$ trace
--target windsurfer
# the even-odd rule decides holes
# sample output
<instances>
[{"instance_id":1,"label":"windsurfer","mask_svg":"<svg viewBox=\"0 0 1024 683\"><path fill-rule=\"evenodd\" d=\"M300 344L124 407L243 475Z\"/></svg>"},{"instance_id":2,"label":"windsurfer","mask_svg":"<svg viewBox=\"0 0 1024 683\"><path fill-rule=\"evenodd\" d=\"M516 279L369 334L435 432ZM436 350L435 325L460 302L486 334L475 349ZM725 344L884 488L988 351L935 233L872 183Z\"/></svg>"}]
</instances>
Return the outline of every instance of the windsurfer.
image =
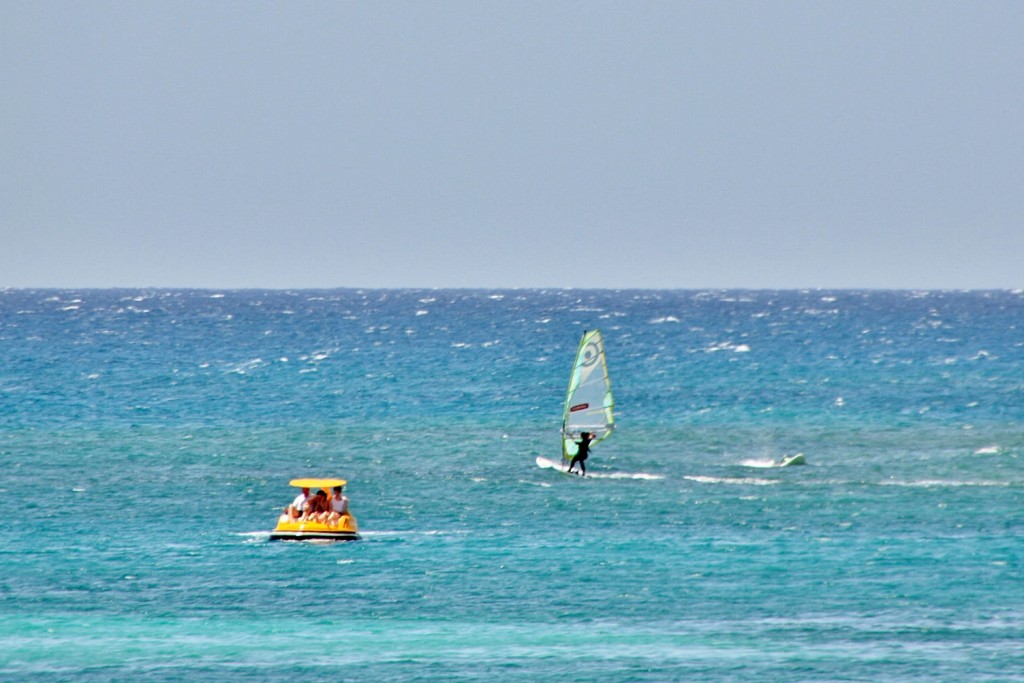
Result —
<instances>
[{"instance_id":1,"label":"windsurfer","mask_svg":"<svg viewBox=\"0 0 1024 683\"><path fill-rule=\"evenodd\" d=\"M581 476L586 476L585 462L588 456L590 444L592 437L591 432L582 432L580 441L575 442L577 446L577 454L572 458L567 472L572 473L575 466L578 463L580 467L580 472Z\"/></svg>"}]
</instances>

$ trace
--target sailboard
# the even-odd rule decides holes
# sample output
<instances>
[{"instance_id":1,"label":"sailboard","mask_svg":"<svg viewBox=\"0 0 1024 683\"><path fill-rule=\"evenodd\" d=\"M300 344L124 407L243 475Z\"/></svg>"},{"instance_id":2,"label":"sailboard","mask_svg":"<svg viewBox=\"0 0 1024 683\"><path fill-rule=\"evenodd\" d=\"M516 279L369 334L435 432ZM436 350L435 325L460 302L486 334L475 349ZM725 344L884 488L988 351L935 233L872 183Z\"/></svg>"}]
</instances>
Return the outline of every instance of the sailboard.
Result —
<instances>
[{"instance_id":1,"label":"sailboard","mask_svg":"<svg viewBox=\"0 0 1024 683\"><path fill-rule=\"evenodd\" d=\"M583 432L591 433L591 445L596 444L608 437L614 429L614 404L603 341L599 330L583 332L574 361L564 406L562 429L562 451L563 465L568 466L578 449L577 443Z\"/></svg>"},{"instance_id":2,"label":"sailboard","mask_svg":"<svg viewBox=\"0 0 1024 683\"><path fill-rule=\"evenodd\" d=\"M664 479L664 475L642 472L600 472L598 473L588 472L586 479L622 479L645 480L660 480ZM551 469L566 474L570 474L568 471L568 462L564 460L557 461L538 456L535 459L537 466L543 469ZM577 476L575 472L569 476Z\"/></svg>"},{"instance_id":3,"label":"sailboard","mask_svg":"<svg viewBox=\"0 0 1024 683\"><path fill-rule=\"evenodd\" d=\"M536 456L535 461L537 466L543 469L549 469L568 474L568 462L562 459L557 461L539 456Z\"/></svg>"},{"instance_id":4,"label":"sailboard","mask_svg":"<svg viewBox=\"0 0 1024 683\"><path fill-rule=\"evenodd\" d=\"M806 460L803 453L798 453L791 456L784 456L777 465L780 467L784 467L798 465L806 465Z\"/></svg>"},{"instance_id":5,"label":"sailboard","mask_svg":"<svg viewBox=\"0 0 1024 683\"><path fill-rule=\"evenodd\" d=\"M802 452L794 455L784 455L777 460L772 458L750 459L742 461L741 465L753 468L774 468L805 465L807 460Z\"/></svg>"}]
</instances>

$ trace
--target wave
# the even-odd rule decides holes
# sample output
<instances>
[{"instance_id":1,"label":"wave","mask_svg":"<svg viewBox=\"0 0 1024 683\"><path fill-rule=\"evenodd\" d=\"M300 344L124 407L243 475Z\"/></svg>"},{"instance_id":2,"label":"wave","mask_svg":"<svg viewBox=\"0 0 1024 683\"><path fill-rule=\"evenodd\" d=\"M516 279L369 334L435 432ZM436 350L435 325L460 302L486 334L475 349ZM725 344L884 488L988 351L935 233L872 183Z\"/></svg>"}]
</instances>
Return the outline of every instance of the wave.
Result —
<instances>
[{"instance_id":1,"label":"wave","mask_svg":"<svg viewBox=\"0 0 1024 683\"><path fill-rule=\"evenodd\" d=\"M737 344L731 341L727 341L723 342L716 342L702 350L706 353L713 353L721 351L731 351L735 353L748 353L752 350L749 345L744 343Z\"/></svg>"},{"instance_id":2,"label":"wave","mask_svg":"<svg viewBox=\"0 0 1024 683\"><path fill-rule=\"evenodd\" d=\"M411 529L409 530L378 530L368 531L360 530L359 534L365 540L394 538L395 539L401 539L409 537L460 535L470 533L466 530L442 530L438 529L420 530Z\"/></svg>"},{"instance_id":3,"label":"wave","mask_svg":"<svg viewBox=\"0 0 1024 683\"><path fill-rule=\"evenodd\" d=\"M802 452L790 456L784 455L778 460L767 458L752 458L744 460L740 464L746 467L764 469L778 468L793 465L805 465L805 460Z\"/></svg>"},{"instance_id":4,"label":"wave","mask_svg":"<svg viewBox=\"0 0 1024 683\"><path fill-rule=\"evenodd\" d=\"M585 478L610 479L626 479L649 480L660 480L666 478L662 475L639 472L588 472Z\"/></svg>"},{"instance_id":5,"label":"wave","mask_svg":"<svg viewBox=\"0 0 1024 683\"><path fill-rule=\"evenodd\" d=\"M744 485L767 486L778 485L780 481L750 477L718 477L699 475L685 475L684 479L699 483L712 484Z\"/></svg>"},{"instance_id":6,"label":"wave","mask_svg":"<svg viewBox=\"0 0 1024 683\"><path fill-rule=\"evenodd\" d=\"M740 464L745 467L765 469L774 468L779 466L778 460L770 459L751 459L743 460Z\"/></svg>"},{"instance_id":7,"label":"wave","mask_svg":"<svg viewBox=\"0 0 1024 683\"><path fill-rule=\"evenodd\" d=\"M591 479L623 479L646 480L659 480L664 479L664 475L640 472L617 472L589 471L584 478ZM536 457L535 461L538 467L545 469L553 469L568 474L561 463L541 457Z\"/></svg>"},{"instance_id":8,"label":"wave","mask_svg":"<svg viewBox=\"0 0 1024 683\"><path fill-rule=\"evenodd\" d=\"M921 479L923 480L887 480L878 483L882 486L888 486L912 488L936 488L959 487L1009 487L1015 485L1015 482L988 480L977 480L973 481L961 480Z\"/></svg>"}]
</instances>

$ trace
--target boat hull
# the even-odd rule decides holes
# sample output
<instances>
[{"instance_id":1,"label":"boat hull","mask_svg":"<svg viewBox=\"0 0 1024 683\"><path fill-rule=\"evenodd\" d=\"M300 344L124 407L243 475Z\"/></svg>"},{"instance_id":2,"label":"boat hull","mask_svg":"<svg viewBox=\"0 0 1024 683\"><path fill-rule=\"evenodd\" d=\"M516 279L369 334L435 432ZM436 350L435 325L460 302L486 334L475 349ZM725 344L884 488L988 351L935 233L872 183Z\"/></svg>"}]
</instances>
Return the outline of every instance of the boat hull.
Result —
<instances>
[{"instance_id":1,"label":"boat hull","mask_svg":"<svg viewBox=\"0 0 1024 683\"><path fill-rule=\"evenodd\" d=\"M326 540L335 541L350 541L361 540L358 531L358 526L354 517L348 514L336 523L332 524L314 521L294 520L283 515L270 535L270 540L280 540L303 541L309 540L322 541Z\"/></svg>"},{"instance_id":2,"label":"boat hull","mask_svg":"<svg viewBox=\"0 0 1024 683\"><path fill-rule=\"evenodd\" d=\"M296 541L311 541L315 540L344 541L356 541L361 539L358 533L352 532L330 532L298 531L294 532L286 531L280 531L274 530L270 535L269 540Z\"/></svg>"}]
</instances>

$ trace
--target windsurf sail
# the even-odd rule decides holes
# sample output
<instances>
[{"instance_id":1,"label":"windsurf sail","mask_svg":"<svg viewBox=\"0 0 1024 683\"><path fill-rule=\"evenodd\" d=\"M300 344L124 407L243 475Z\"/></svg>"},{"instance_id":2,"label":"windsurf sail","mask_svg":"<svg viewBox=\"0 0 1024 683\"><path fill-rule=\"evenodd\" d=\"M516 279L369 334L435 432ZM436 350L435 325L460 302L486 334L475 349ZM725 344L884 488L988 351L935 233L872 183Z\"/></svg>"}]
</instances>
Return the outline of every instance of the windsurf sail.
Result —
<instances>
[{"instance_id":1,"label":"windsurf sail","mask_svg":"<svg viewBox=\"0 0 1024 683\"><path fill-rule=\"evenodd\" d=\"M577 443L582 432L589 432L592 436L591 444L595 444L609 436L614 427L613 400L603 340L598 329L583 333L574 361L564 408L562 432L562 451L564 460L570 460L577 454Z\"/></svg>"}]
</instances>

